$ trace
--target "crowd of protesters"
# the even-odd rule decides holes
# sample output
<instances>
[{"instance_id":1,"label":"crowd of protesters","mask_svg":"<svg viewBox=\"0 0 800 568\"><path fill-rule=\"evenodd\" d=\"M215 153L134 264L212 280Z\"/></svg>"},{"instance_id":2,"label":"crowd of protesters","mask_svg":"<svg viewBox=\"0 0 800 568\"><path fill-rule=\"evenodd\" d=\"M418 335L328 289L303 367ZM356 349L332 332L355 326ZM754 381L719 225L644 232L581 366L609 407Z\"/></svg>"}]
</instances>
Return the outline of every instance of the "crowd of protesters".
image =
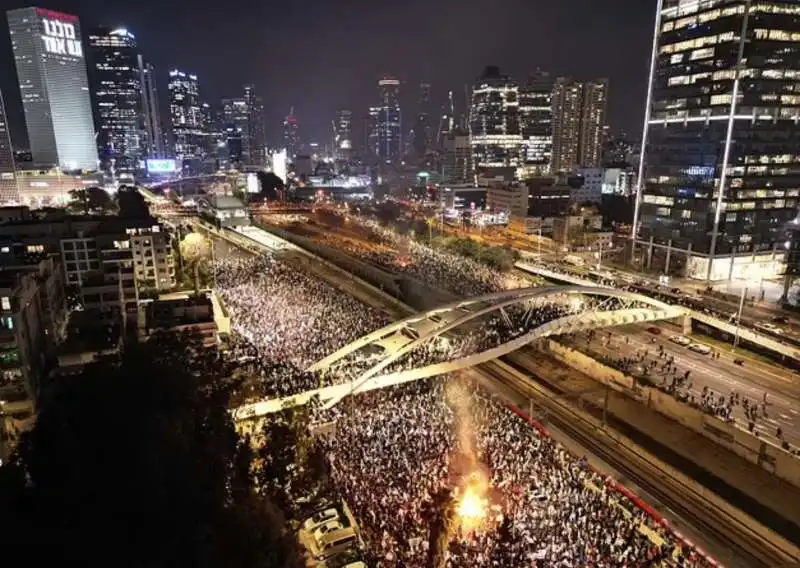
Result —
<instances>
[{"instance_id":1,"label":"crowd of protesters","mask_svg":"<svg viewBox=\"0 0 800 568\"><path fill-rule=\"evenodd\" d=\"M610 487L607 480L550 438L536 430L520 417L463 383L460 379L425 381L367 394L346 402L327 443L331 474L335 485L359 521L373 567L428 566L431 557L444 555L447 567L516 566L653 566L670 565L705 566L705 558L682 548L671 533L642 513L633 503ZM461 489L476 468L488 479L485 519L478 528L465 529L446 503L458 500ZM437 519L448 519L436 536Z\"/></svg>"},{"instance_id":2,"label":"crowd of protesters","mask_svg":"<svg viewBox=\"0 0 800 568\"><path fill-rule=\"evenodd\" d=\"M354 299L314 276L286 265L273 257L258 257L225 259L215 263L217 288L230 315L235 338L230 354L263 378L260 396L284 396L319 386L319 377L302 371L311 365L365 334L386 325L388 318L384 313Z\"/></svg>"}]
</instances>

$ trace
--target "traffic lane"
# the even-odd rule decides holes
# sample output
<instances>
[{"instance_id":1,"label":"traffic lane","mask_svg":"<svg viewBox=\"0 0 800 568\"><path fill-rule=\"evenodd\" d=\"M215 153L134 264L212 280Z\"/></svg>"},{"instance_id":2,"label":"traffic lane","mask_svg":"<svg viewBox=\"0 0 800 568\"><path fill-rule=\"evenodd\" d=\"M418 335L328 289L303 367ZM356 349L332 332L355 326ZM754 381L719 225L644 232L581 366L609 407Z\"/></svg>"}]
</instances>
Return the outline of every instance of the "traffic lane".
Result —
<instances>
[{"instance_id":1,"label":"traffic lane","mask_svg":"<svg viewBox=\"0 0 800 568\"><path fill-rule=\"evenodd\" d=\"M760 361L741 352L735 352L710 345L719 355L719 359L710 359L710 355L703 355L689 350L669 340L673 335L682 335L679 326L662 322L648 327L656 327L661 330L660 334L649 334L644 326L630 327L622 331L632 336L647 333L656 339L656 343L662 344L667 348L674 349L680 352L686 352L687 356L705 362L738 376L745 376L760 388L776 395L788 398L800 406L800 375L792 370ZM693 342L704 343L702 338L689 337ZM735 360L743 360L743 365L736 365Z\"/></svg>"},{"instance_id":2,"label":"traffic lane","mask_svg":"<svg viewBox=\"0 0 800 568\"><path fill-rule=\"evenodd\" d=\"M601 333L588 348L598 350L602 354L610 357L635 356L636 351L649 351L648 360L658 360L658 346L663 345L668 357L673 356L680 375L687 370L691 371L690 376L691 388L682 390L698 400L702 398L703 387L707 387L717 396L722 395L727 400L731 392L735 391L752 404L762 405L764 389L752 386L753 374L742 373L743 369L737 366L729 372L715 367L719 361L695 352L649 333L642 334L641 329L634 328L617 328L617 334L611 334L612 342L604 345L602 340L608 336ZM767 391L767 417L762 416L761 411L754 427L761 435L775 442L778 426L783 431L784 439L795 445L800 439L800 427L798 420L797 404L777 393ZM733 416L740 427L747 428L749 423L741 404L733 407ZM656 372L657 377L669 380L664 374Z\"/></svg>"},{"instance_id":3,"label":"traffic lane","mask_svg":"<svg viewBox=\"0 0 800 568\"><path fill-rule=\"evenodd\" d=\"M672 352L680 375L691 369L690 381L691 387L681 389L682 393L692 396L697 400L701 399L703 387L707 386L716 397L723 395L727 401L730 392L735 391L755 405L763 401L763 390L749 388L745 394L743 385L709 369L708 362L691 356L683 357L681 353ZM759 435L773 442L777 441L776 435L778 426L782 430L784 439L794 445L800 438L800 431L797 426L797 413L793 408L778 404L770 398L766 418L760 414L753 427ZM650 350L648 361L657 360L657 347L654 343L632 340L628 346L632 348L631 357L638 350ZM601 348L594 344L585 350L612 357L620 357L620 344L615 344ZM740 428L747 428L749 423L742 406L738 405L732 408L732 416ZM668 381L672 378L656 371L653 378ZM574 344L579 349L587 344L578 342ZM691 363L687 363L688 359L692 359Z\"/></svg>"}]
</instances>

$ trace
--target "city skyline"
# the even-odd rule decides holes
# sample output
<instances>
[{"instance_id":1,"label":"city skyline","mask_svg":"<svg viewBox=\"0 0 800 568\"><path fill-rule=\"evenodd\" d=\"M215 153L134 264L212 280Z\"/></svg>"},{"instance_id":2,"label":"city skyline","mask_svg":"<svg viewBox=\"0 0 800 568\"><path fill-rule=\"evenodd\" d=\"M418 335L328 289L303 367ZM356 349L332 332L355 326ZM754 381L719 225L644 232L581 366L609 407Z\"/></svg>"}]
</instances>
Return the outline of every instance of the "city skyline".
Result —
<instances>
[{"instance_id":1,"label":"city skyline","mask_svg":"<svg viewBox=\"0 0 800 568\"><path fill-rule=\"evenodd\" d=\"M516 0L507 0L491 14L446 0L430 5L415 1L402 8L382 3L369 6L356 0L343 15L335 14L330 7L310 5L304 14L289 6L263 6L240 0L223 20L198 3L157 18L152 17L154 5L146 1L135 5L87 0L50 2L41 6L79 16L85 29L101 25L126 27L136 35L142 52L152 62L159 75L159 88L165 92L169 68L192 69L203 85L204 99L213 103L225 97L237 96L243 84L253 83L264 98L267 138L273 144L281 139L281 123L289 106L294 106L304 137L323 143L329 138L330 121L339 108L353 109L355 125L375 99L375 81L385 73L401 79L402 108L415 105L420 82L431 83L431 104L436 110L452 89L459 103L465 85L472 84L486 65L497 65L513 76L525 76L540 67L554 75L609 76L613 90L608 117L613 129L634 133L640 129L647 74L649 34L654 6L632 0L621 0L615 3L635 20L636 26L621 25L607 8L602 10L585 0L573 0L569 6L530 6ZM0 41L0 67L13 141L16 147L27 146L10 49L10 40ZM292 32L300 22L326 42L326 50L317 49ZM332 32L330 24L333 17L362 29L356 38ZM387 18L396 23L387 34L364 33L377 18ZM474 34L490 34L492 29L504 29L501 40L474 45ZM242 34L261 15L270 33ZM406 34L412 29L419 42L390 41L390 37ZM442 26L444 15L460 18L464 26ZM579 36L581 48L558 50L559 42L572 42ZM530 22L530 29L507 34L504 27L521 28L517 19ZM627 39L619 44L605 40L607 32ZM201 31L214 28L214 37L199 40ZM548 31L561 28L572 31L562 34ZM10 8L27 6L26 2L17 2ZM325 97L317 87L325 84ZM537 14L532 22L525 14ZM530 50L531 41L540 48Z\"/></svg>"}]
</instances>

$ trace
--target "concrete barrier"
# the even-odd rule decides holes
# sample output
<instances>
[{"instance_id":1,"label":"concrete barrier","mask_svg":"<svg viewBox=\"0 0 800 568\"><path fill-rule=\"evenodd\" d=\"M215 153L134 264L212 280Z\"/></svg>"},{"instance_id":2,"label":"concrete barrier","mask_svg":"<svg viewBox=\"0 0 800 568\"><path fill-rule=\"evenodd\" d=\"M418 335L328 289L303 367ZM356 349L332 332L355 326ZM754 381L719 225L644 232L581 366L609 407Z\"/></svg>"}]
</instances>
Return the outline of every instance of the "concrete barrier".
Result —
<instances>
[{"instance_id":1,"label":"concrete barrier","mask_svg":"<svg viewBox=\"0 0 800 568\"><path fill-rule=\"evenodd\" d=\"M540 348L564 364L611 387L628 398L644 404L649 408L723 447L737 455L797 487L800 487L800 460L785 450L755 436L731 423L721 420L678 400L670 395L652 387L638 385L634 388L635 380L614 369L603 364L580 352L548 339L541 344Z\"/></svg>"}]
</instances>

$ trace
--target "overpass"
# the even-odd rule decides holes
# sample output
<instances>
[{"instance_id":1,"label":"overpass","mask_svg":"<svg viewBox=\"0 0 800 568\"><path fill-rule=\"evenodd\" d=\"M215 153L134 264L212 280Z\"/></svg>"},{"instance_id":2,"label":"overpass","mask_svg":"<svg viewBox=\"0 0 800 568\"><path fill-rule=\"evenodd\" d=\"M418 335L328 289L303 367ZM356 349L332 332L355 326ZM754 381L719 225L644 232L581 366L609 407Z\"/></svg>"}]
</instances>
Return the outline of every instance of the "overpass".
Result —
<instances>
[{"instance_id":1,"label":"overpass","mask_svg":"<svg viewBox=\"0 0 800 568\"><path fill-rule=\"evenodd\" d=\"M691 322L695 321L723 332L733 337L738 334L740 340L748 342L800 363L800 349L782 342L770 336L743 325L738 326L738 331L736 324L690 308L684 308L684 331L687 335L691 333ZM526 262L518 262L514 265L520 270L534 274L554 282L561 282L580 286L595 287L599 286L595 282L572 275L556 272L552 270Z\"/></svg>"},{"instance_id":2,"label":"overpass","mask_svg":"<svg viewBox=\"0 0 800 568\"><path fill-rule=\"evenodd\" d=\"M320 377L320 388L289 396L243 405L234 411L234 419L241 420L253 418L305 403L317 397L328 409L349 395L466 369L503 356L535 340L555 335L682 317L685 310L636 293L607 288L575 286L555 286L509 290L451 303L427 312L408 317L362 337L311 366L307 371Z\"/></svg>"}]
</instances>

